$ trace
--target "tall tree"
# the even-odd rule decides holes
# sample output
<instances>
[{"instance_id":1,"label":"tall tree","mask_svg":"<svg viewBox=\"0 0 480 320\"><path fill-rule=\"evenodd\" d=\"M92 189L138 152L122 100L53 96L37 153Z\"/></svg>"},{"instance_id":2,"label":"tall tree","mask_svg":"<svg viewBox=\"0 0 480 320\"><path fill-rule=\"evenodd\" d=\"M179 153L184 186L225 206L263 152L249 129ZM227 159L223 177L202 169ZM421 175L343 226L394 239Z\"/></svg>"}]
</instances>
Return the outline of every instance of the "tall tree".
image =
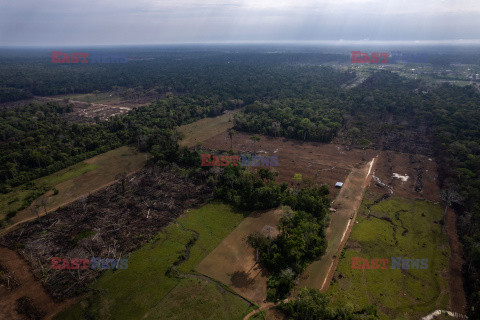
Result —
<instances>
[{"instance_id":1,"label":"tall tree","mask_svg":"<svg viewBox=\"0 0 480 320\"><path fill-rule=\"evenodd\" d=\"M235 130L231 129L228 130L228 134L229 136L231 141L231 145L230 149L233 149L233 137L235 134L236 133Z\"/></svg>"}]
</instances>

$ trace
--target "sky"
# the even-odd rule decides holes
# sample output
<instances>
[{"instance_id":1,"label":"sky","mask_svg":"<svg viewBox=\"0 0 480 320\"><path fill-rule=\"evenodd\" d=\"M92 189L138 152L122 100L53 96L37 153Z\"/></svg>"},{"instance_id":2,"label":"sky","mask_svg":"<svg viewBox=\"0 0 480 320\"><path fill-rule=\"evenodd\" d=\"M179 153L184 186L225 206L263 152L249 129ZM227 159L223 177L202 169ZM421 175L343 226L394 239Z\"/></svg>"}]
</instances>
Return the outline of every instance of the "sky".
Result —
<instances>
[{"instance_id":1,"label":"sky","mask_svg":"<svg viewBox=\"0 0 480 320\"><path fill-rule=\"evenodd\" d=\"M319 41L363 41L368 42L381 41L480 42L480 0L292 0L80 0L0 0L0 46L45 45L109 45L236 42Z\"/></svg>"}]
</instances>

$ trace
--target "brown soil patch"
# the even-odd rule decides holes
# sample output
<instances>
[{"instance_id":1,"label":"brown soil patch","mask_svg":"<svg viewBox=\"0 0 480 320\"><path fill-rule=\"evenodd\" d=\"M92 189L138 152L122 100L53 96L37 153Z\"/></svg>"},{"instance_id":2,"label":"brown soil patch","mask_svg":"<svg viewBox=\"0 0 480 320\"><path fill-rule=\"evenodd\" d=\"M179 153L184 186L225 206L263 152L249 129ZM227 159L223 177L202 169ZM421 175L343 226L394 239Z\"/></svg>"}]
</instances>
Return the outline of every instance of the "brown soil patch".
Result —
<instances>
[{"instance_id":1,"label":"brown soil patch","mask_svg":"<svg viewBox=\"0 0 480 320\"><path fill-rule=\"evenodd\" d=\"M70 261L74 258L89 260L93 257L120 259L139 248L187 209L203 204L212 197L212 188L204 184L205 176L189 177L181 177L175 172L166 168L148 167L103 189L36 220L25 224L0 238L0 244L12 249L21 248L21 253L27 260L36 276L41 280L47 290L55 299L60 300L74 296L100 275L101 271L91 269L77 270L58 270L52 269L51 257L59 257Z\"/></svg>"},{"instance_id":2,"label":"brown soil patch","mask_svg":"<svg viewBox=\"0 0 480 320\"><path fill-rule=\"evenodd\" d=\"M183 139L178 143L182 146L193 147L199 143L204 141L233 127L234 123L232 120L235 113L239 112L241 110L239 109L232 111L228 110L223 115L212 118L206 118L178 127L178 131L184 135Z\"/></svg>"},{"instance_id":3,"label":"brown soil patch","mask_svg":"<svg viewBox=\"0 0 480 320\"><path fill-rule=\"evenodd\" d=\"M72 112L63 114L62 117L72 122L92 124L96 123L96 116L101 122L115 115L124 114L133 109L141 106L148 105L161 96L155 97L147 97L143 99L112 99L111 101L102 103L91 103L83 101L78 101L73 99L69 99L68 102L63 98L55 97L47 97L35 96L34 98L12 102L0 103L0 108L13 108L25 105L30 103L39 104L44 104L53 101L65 106L69 103L73 108ZM95 97L92 94L92 99ZM86 97L89 94L85 94Z\"/></svg>"},{"instance_id":4,"label":"brown soil patch","mask_svg":"<svg viewBox=\"0 0 480 320\"><path fill-rule=\"evenodd\" d=\"M244 271L235 271L231 276L230 280L233 286L239 288L247 288L251 286L255 283L254 279L249 277L249 274Z\"/></svg>"},{"instance_id":5,"label":"brown soil patch","mask_svg":"<svg viewBox=\"0 0 480 320\"><path fill-rule=\"evenodd\" d=\"M375 167L374 175L378 177L381 181L389 186L393 189L395 195L400 197L412 199L424 199L434 201L440 201L439 193L437 168L435 160L427 156L389 151L382 151L379 155ZM372 179L369 188L372 192L381 193L388 192L385 187L378 185L376 181ZM400 178L393 177L395 173L404 177L408 176L408 180L404 181Z\"/></svg>"},{"instance_id":6,"label":"brown soil patch","mask_svg":"<svg viewBox=\"0 0 480 320\"><path fill-rule=\"evenodd\" d=\"M336 181L345 181L349 173L365 159L370 159L378 154L373 173L384 183L392 188L396 196L412 199L422 199L440 202L437 167L434 159L428 156L390 151L361 150L357 149L349 150L343 145L303 142L282 138L275 138L258 135L261 139L254 147L258 154L269 155L278 155L280 165L276 168L279 172L278 181L292 184L294 174L299 173L305 177L311 177L316 184L326 184L330 187L332 199L336 197L340 190L333 187ZM454 221L447 222L446 227L449 238L452 255L450 262L450 290L452 310L459 312L464 311L465 301L461 271L462 261L461 245L458 241ZM237 132L233 138L233 149L235 153L254 152L253 142L249 139L252 134ZM230 150L230 139L227 132L222 133L204 141L204 146L209 149L220 150ZM369 179L369 188L372 192L381 194L389 192L386 187L379 184L373 179ZM336 267L335 259L328 264L331 271L329 276L332 276ZM334 201L334 207L341 202ZM300 283L307 280L301 278ZM449 215L454 215L447 212L447 220ZM338 216L338 210L333 216ZM343 241L347 240L348 234ZM408 175L408 179L404 180Z\"/></svg>"},{"instance_id":7,"label":"brown soil patch","mask_svg":"<svg viewBox=\"0 0 480 320\"><path fill-rule=\"evenodd\" d=\"M338 210L333 214L329 225L326 231L326 237L328 244L325 254L318 260L309 265L305 271L299 278L298 288L306 287L319 289L323 292L327 290L329 286L337 266L340 253L347 241L355 220L356 214L362 201L366 187L371 179L371 173L373 172L376 159L374 157L370 162L352 170L340 192L336 198L333 206Z\"/></svg>"},{"instance_id":8,"label":"brown soil patch","mask_svg":"<svg viewBox=\"0 0 480 320\"><path fill-rule=\"evenodd\" d=\"M255 144L255 151L260 155L278 155L279 166L274 168L280 173L276 181L294 184L293 176L297 173L302 174L303 179L310 178L316 183L320 185L325 184L330 187L332 200L338 194L339 189L334 188L335 183L344 181L354 166L371 159L377 155L378 151L372 150L365 150L355 149L349 150L345 146L332 144L326 144L311 142L303 142L296 140L281 138L275 138L261 135L257 135L262 139ZM238 132L233 136L233 151L238 154L254 151L254 147L253 142L249 139L253 134ZM230 139L226 131L202 142L205 148L216 150L221 150L225 151L230 149Z\"/></svg>"},{"instance_id":9,"label":"brown soil patch","mask_svg":"<svg viewBox=\"0 0 480 320\"><path fill-rule=\"evenodd\" d=\"M87 172L72 179L62 182L54 187L60 191L57 195L53 195L53 191L48 192L34 201L29 207L21 211L12 219L13 225L3 230L2 235L15 228L20 224L35 219L39 216L44 216L46 211L47 213L55 211L59 208L108 186L116 182L119 174L136 172L142 168L146 162L146 154L138 152L133 147L124 146L86 160L84 162L99 166L95 170ZM41 205L45 200L46 208Z\"/></svg>"},{"instance_id":10,"label":"brown soil patch","mask_svg":"<svg viewBox=\"0 0 480 320\"><path fill-rule=\"evenodd\" d=\"M119 98L103 103L99 102L95 103L69 99L68 104L73 105L73 111L62 115L67 120L78 123L88 123L92 124L96 123L96 118L101 121L105 121L109 118L117 115L124 114L135 108L148 105L161 96L156 97L146 97L142 99L123 99ZM44 102L53 101L66 104L65 99L54 97L38 97L37 99L43 100Z\"/></svg>"},{"instance_id":11,"label":"brown soil patch","mask_svg":"<svg viewBox=\"0 0 480 320\"><path fill-rule=\"evenodd\" d=\"M255 260L255 250L246 243L246 237L253 232L261 232L265 226L276 226L281 216L281 209L264 212L256 212L251 215L242 221L237 228L233 231L203 260L198 264L196 270L231 287L234 291L262 306L266 296L266 285L268 274L259 266Z\"/></svg>"},{"instance_id":12,"label":"brown soil patch","mask_svg":"<svg viewBox=\"0 0 480 320\"><path fill-rule=\"evenodd\" d=\"M35 308L40 313L45 315L45 319L50 319L61 310L74 302L73 298L60 303L55 302L48 294L40 282L35 277L28 264L15 252L7 248L0 246L0 264L13 275L18 286L10 290L0 285L0 296L2 297L0 301L0 319L23 320L26 318L15 310L23 305L22 310Z\"/></svg>"},{"instance_id":13,"label":"brown soil patch","mask_svg":"<svg viewBox=\"0 0 480 320\"><path fill-rule=\"evenodd\" d=\"M449 276L450 298L450 311L452 311L464 314L466 309L466 301L465 292L463 286L462 266L465 262L463 258L463 250L457 233L455 221L456 219L455 213L450 207L447 211L445 221L445 227L449 240L451 256L449 263Z\"/></svg>"}]
</instances>

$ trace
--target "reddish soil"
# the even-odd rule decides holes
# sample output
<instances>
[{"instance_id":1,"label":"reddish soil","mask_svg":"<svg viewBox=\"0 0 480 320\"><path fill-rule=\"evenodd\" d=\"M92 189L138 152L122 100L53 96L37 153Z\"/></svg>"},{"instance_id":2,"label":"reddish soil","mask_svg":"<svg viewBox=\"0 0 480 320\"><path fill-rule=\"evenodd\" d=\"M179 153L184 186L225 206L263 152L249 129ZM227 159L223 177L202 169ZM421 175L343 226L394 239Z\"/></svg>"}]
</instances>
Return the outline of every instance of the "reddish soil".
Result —
<instances>
[{"instance_id":1,"label":"reddish soil","mask_svg":"<svg viewBox=\"0 0 480 320\"><path fill-rule=\"evenodd\" d=\"M458 236L455 222L456 218L455 213L450 207L447 211L445 219L445 229L448 235L451 253L449 264L449 276L450 298L450 311L452 311L464 314L466 309L466 299L463 286L462 267L464 263L462 246Z\"/></svg>"},{"instance_id":2,"label":"reddish soil","mask_svg":"<svg viewBox=\"0 0 480 320\"><path fill-rule=\"evenodd\" d=\"M315 261L309 265L305 271L299 278L299 282L296 288L304 288L302 287L316 288L323 292L327 290L333 277L339 261L340 254L348 239L359 208L363 199L366 188L370 181L376 158L373 158L370 162L352 170L339 194L335 199L334 207L338 210L332 216L329 225L326 230L327 248L324 254L320 259Z\"/></svg>"},{"instance_id":3,"label":"reddish soil","mask_svg":"<svg viewBox=\"0 0 480 320\"><path fill-rule=\"evenodd\" d=\"M275 168L279 173L277 181L281 182L294 183L293 178L296 173L302 174L303 180L307 177L311 178L314 183L329 185L331 193L331 199L334 199L340 190L333 187L336 182L344 182L350 171L354 166L363 162L363 159L369 161L379 152L374 150L368 150L364 151L357 149L347 150L345 146L332 144L324 144L312 142L303 142L296 140L281 138L275 138L261 135L257 135L262 139L255 144L255 150L259 155L278 155L279 166ZM253 134L238 132L233 137L233 151L238 154L254 151L254 146L253 141L249 139ZM208 149L220 150L225 151L230 149L230 139L227 132L224 132L204 141L202 145Z\"/></svg>"},{"instance_id":4,"label":"reddish soil","mask_svg":"<svg viewBox=\"0 0 480 320\"><path fill-rule=\"evenodd\" d=\"M279 171L278 181L282 182L293 183L293 176L297 173L312 178L314 183L330 185L332 200L338 195L339 189L333 188L336 181L344 182L352 168L365 160L369 160L378 154L376 162L374 175L393 189L395 196L413 199L424 199L441 203L436 160L428 156L390 151L361 150L357 149L348 150L345 146L338 144L325 144L305 142L282 138L275 138L259 135L261 140L255 144L255 151L262 155L279 155L279 166L275 168ZM461 271L463 260L462 246L459 241L455 225L455 215L451 210L447 211L445 228L449 239L451 253L449 273L451 311L464 312L465 306L465 296L463 288L463 279ZM254 145L250 138L252 134L237 132L233 138L233 151L237 153L254 152ZM209 149L226 151L230 149L230 140L227 131L204 141L203 145ZM389 191L372 178L369 185L370 192L385 193ZM399 176L408 177L404 182ZM395 173L399 177L394 177Z\"/></svg>"},{"instance_id":5,"label":"reddish soil","mask_svg":"<svg viewBox=\"0 0 480 320\"><path fill-rule=\"evenodd\" d=\"M95 119L97 116L101 122L115 115L124 114L133 109L141 106L148 105L157 99L164 97L164 95L156 95L150 95L140 98L121 99L103 103L91 103L69 99L68 102L64 98L54 97L45 97L35 96L35 98L11 102L0 103L0 108L13 108L25 105L30 103L43 104L53 101L60 103L62 105L69 105L73 106L73 111L68 113L62 114L62 117L70 121L80 123L88 123L92 124L97 123Z\"/></svg>"},{"instance_id":6,"label":"reddish soil","mask_svg":"<svg viewBox=\"0 0 480 320\"><path fill-rule=\"evenodd\" d=\"M378 157L376 162L374 175L378 177L381 181L389 186L393 189L395 195L400 197L414 199L424 199L432 201L440 201L439 194L440 190L437 184L438 180L438 174L435 160L426 156L413 154L401 153L389 151L382 151ZM376 180L372 179L369 188L372 192L381 193L389 192L385 187L378 184ZM402 176L408 175L406 182L399 178L394 177L395 173Z\"/></svg>"},{"instance_id":7,"label":"reddish soil","mask_svg":"<svg viewBox=\"0 0 480 320\"><path fill-rule=\"evenodd\" d=\"M27 297L31 299L33 307L38 310L41 314L45 314L45 319L51 319L54 315L67 306L75 301L72 299L58 303L53 300L42 285L40 281L36 279L27 262L22 259L17 253L9 249L0 246L0 263L14 278L19 285L10 290L0 285L0 319L7 319L14 320L18 319L22 320L26 319L24 315L20 314L16 311L17 305L16 301L23 297Z\"/></svg>"},{"instance_id":8,"label":"reddish soil","mask_svg":"<svg viewBox=\"0 0 480 320\"><path fill-rule=\"evenodd\" d=\"M246 218L208 255L196 266L196 270L229 286L236 292L263 307L266 294L268 272L260 267L255 258L255 250L247 244L245 240L250 233L257 232L274 236L277 231L268 229L274 229L282 215L282 210L271 210L266 212L261 211L253 212L250 216Z\"/></svg>"},{"instance_id":9,"label":"reddish soil","mask_svg":"<svg viewBox=\"0 0 480 320\"><path fill-rule=\"evenodd\" d=\"M52 269L51 257L59 257L70 261L74 258L90 260L91 256L116 259L124 257L129 253L137 249L187 209L205 203L212 195L211 187L204 185L204 176L190 177L183 177L165 168L148 167L130 176L126 176L108 187L88 195L38 219L24 224L21 228L11 231L0 239L1 244L11 249L17 248L30 265L35 275L39 278L52 297L57 300L73 297L86 288L87 284L99 276L101 271L90 269L73 272Z\"/></svg>"}]
</instances>

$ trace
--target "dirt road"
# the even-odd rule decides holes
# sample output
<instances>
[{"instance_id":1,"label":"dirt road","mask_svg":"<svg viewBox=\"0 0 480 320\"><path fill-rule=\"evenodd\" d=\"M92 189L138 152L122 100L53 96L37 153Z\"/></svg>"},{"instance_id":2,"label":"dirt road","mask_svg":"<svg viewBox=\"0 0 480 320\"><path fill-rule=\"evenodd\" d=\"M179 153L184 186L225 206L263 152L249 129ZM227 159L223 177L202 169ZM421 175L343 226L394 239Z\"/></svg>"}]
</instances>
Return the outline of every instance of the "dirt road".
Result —
<instances>
[{"instance_id":1,"label":"dirt road","mask_svg":"<svg viewBox=\"0 0 480 320\"><path fill-rule=\"evenodd\" d=\"M0 264L12 274L18 286L10 290L0 286L0 319L21 320L26 318L16 311L17 304L17 300L23 297L31 298L33 307L46 316L42 319L51 319L57 313L65 307L73 303L73 299L58 303L54 301L46 291L39 280L35 278L27 262L22 259L17 253L7 248L0 246Z\"/></svg>"},{"instance_id":2,"label":"dirt road","mask_svg":"<svg viewBox=\"0 0 480 320\"><path fill-rule=\"evenodd\" d=\"M450 298L450 310L460 313L464 313L466 310L466 301L465 292L463 288L463 284L462 265L464 264L462 243L460 243L455 224L455 212L450 208L447 209L445 220L445 225L444 227L447 233L449 240L451 255L449 263L449 276Z\"/></svg>"},{"instance_id":3,"label":"dirt road","mask_svg":"<svg viewBox=\"0 0 480 320\"><path fill-rule=\"evenodd\" d=\"M333 205L337 210L332 216L330 223L326 231L326 236L328 243L327 250L320 260L313 262L300 277L298 288L306 287L319 289L324 293L328 288L338 263L339 256L347 240L355 220L356 214L363 198L366 187L371 179L371 175L376 158L373 158L370 162L352 170L344 184Z\"/></svg>"}]
</instances>

